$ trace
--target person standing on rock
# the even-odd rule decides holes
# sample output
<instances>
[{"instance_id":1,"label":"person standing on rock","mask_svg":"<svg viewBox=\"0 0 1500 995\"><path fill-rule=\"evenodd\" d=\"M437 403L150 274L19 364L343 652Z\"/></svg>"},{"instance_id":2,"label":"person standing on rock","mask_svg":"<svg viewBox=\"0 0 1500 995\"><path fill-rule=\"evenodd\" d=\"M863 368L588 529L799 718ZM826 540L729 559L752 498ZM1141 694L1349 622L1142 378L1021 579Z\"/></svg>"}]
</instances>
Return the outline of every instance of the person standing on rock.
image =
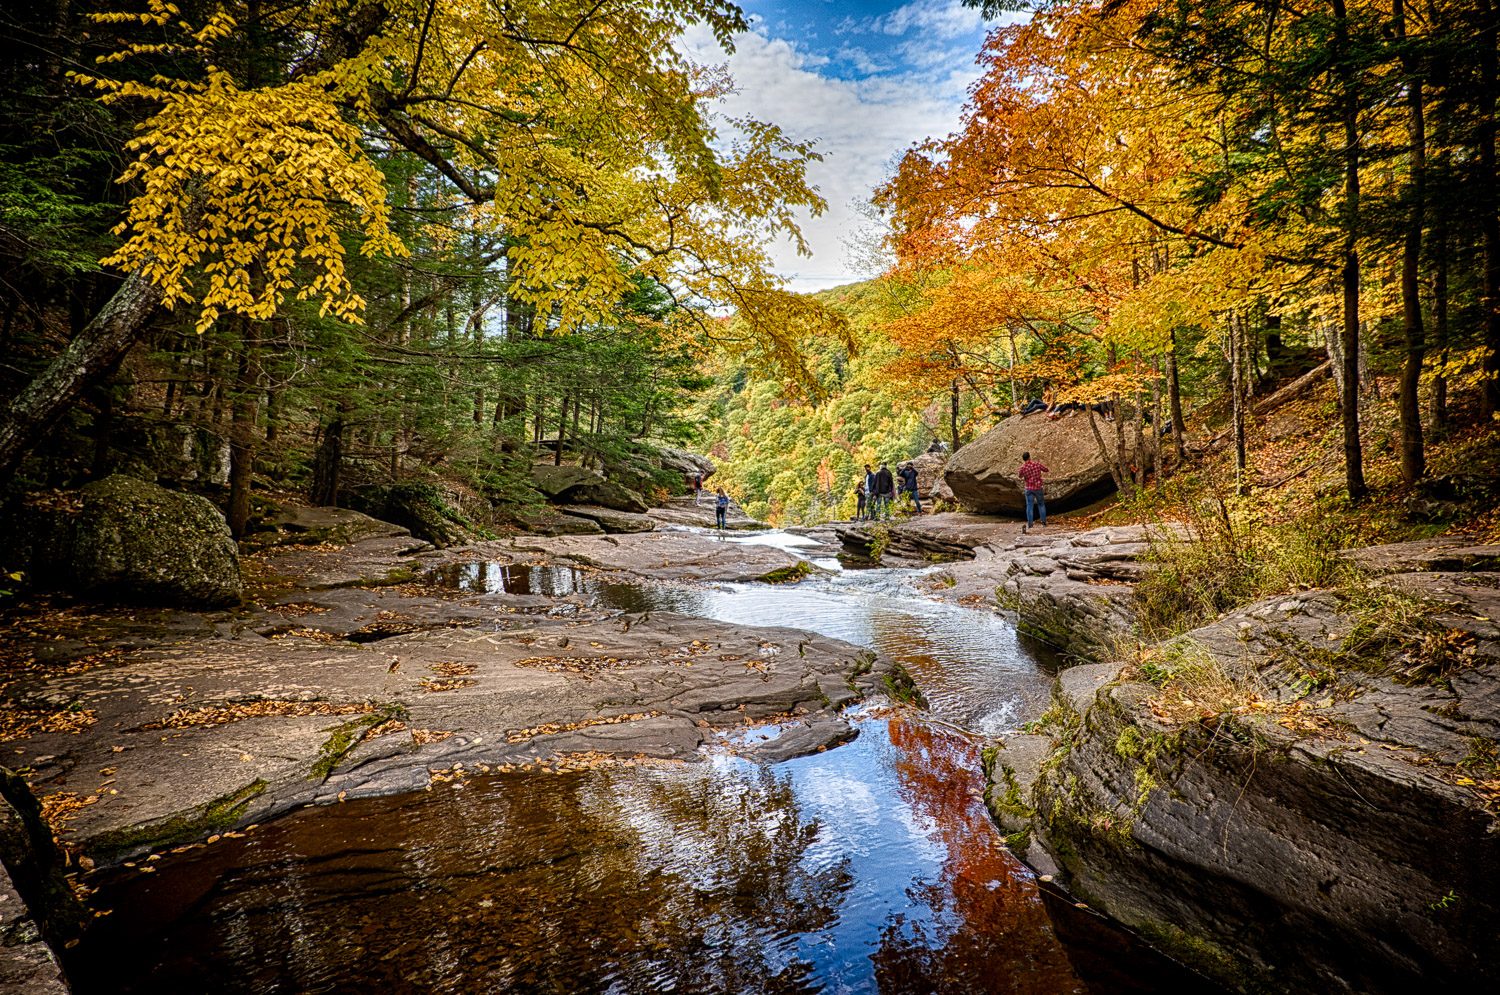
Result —
<instances>
[{"instance_id":1,"label":"person standing on rock","mask_svg":"<svg viewBox=\"0 0 1500 995\"><path fill-rule=\"evenodd\" d=\"M1043 486L1043 476L1049 469L1041 462L1032 460L1030 452L1023 452L1021 465L1018 470L1018 476L1023 481L1027 522L1022 531L1028 532L1033 523L1034 508L1039 515L1041 527L1046 525L1046 511Z\"/></svg>"},{"instance_id":2,"label":"person standing on rock","mask_svg":"<svg viewBox=\"0 0 1500 995\"><path fill-rule=\"evenodd\" d=\"M882 517L889 519L895 496L894 478L887 464L884 460L875 476L875 499L874 514L877 518Z\"/></svg>"},{"instance_id":3,"label":"person standing on rock","mask_svg":"<svg viewBox=\"0 0 1500 995\"><path fill-rule=\"evenodd\" d=\"M694 493L695 502L695 506L701 504L701 498L703 486L703 474L700 472L692 475L692 485Z\"/></svg>"},{"instance_id":4,"label":"person standing on rock","mask_svg":"<svg viewBox=\"0 0 1500 995\"><path fill-rule=\"evenodd\" d=\"M857 509L856 516L856 521L862 521L866 518L868 502L866 484L863 481L856 486Z\"/></svg>"},{"instance_id":5,"label":"person standing on rock","mask_svg":"<svg viewBox=\"0 0 1500 995\"><path fill-rule=\"evenodd\" d=\"M900 471L903 485L902 489L911 495L916 514L922 514L918 482L918 471L909 461L901 466Z\"/></svg>"},{"instance_id":6,"label":"person standing on rock","mask_svg":"<svg viewBox=\"0 0 1500 995\"><path fill-rule=\"evenodd\" d=\"M727 528L727 513L729 506L729 498L722 486L717 489L715 502L716 524L718 529L723 530Z\"/></svg>"}]
</instances>

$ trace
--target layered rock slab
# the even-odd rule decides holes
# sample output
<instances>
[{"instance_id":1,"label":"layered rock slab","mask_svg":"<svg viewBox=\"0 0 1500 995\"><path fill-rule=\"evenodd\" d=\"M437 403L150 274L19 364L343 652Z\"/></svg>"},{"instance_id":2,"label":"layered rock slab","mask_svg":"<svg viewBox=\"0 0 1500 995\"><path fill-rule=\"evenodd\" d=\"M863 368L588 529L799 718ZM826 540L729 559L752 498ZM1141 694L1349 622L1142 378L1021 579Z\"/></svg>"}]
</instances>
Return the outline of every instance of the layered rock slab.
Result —
<instances>
[{"instance_id":1,"label":"layered rock slab","mask_svg":"<svg viewBox=\"0 0 1500 995\"><path fill-rule=\"evenodd\" d=\"M499 542L411 557L393 546L407 537L370 537L341 550L278 547L261 558L278 573L320 585L294 587L260 608L236 614L71 612L45 630L19 626L8 634L7 658L34 655L37 664L11 676L4 693L8 706L31 714L77 716L79 721L28 730L3 746L5 759L27 768L34 789L66 806L65 840L100 861L200 838L311 802L425 787L432 771L461 763L529 763L581 752L688 760L717 730L791 717L791 736L774 751L814 749L848 737L835 711L878 681L886 665L858 647L794 630L727 625L659 611L643 616L596 610L585 596L550 597L441 590L410 581L434 567L475 557L513 563L538 557L629 577L740 579L798 562L783 551L721 543L694 534L647 534L587 540L530 541L527 549ZM360 577L384 581L388 586L361 586Z\"/></svg>"},{"instance_id":2,"label":"layered rock slab","mask_svg":"<svg viewBox=\"0 0 1500 995\"><path fill-rule=\"evenodd\" d=\"M1413 639L1370 643L1359 604L1335 592L1305 592L1257 603L1151 651L1154 667L1191 667L1208 695L1237 687L1241 707L1163 706L1159 687L1129 680L1119 665L1099 664L1063 672L1048 728L1057 741L1042 764L998 750L991 808L1022 845L1039 838L1075 893L1194 965L1243 991L1403 991L1425 986L1493 986L1500 978L1500 739L1500 576L1490 571L1418 571L1385 574L1381 583L1424 599L1426 627L1463 651L1445 656L1436 672L1420 662L1433 644ZM1408 543L1370 558L1373 565L1428 563L1431 551ZM1466 549L1468 562L1486 563L1500 548Z\"/></svg>"}]
</instances>

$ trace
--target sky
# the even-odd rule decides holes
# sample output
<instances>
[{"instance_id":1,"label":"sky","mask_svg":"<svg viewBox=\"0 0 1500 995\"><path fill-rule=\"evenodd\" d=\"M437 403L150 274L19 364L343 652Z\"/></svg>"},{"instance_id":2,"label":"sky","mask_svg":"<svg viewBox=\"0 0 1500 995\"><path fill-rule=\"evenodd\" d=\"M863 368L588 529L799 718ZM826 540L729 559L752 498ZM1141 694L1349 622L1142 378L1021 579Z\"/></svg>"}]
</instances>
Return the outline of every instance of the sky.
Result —
<instances>
[{"instance_id":1,"label":"sky","mask_svg":"<svg viewBox=\"0 0 1500 995\"><path fill-rule=\"evenodd\" d=\"M946 135L957 127L968 87L980 74L975 61L987 29L978 13L955 0L859 2L852 0L739 0L752 25L749 31L736 36L733 55L726 55L706 30L696 29L684 36L684 49L696 62L728 66L739 88L722 107L729 116L751 116L777 124L793 139L814 140L825 161L809 165L809 177L829 204L826 213L801 225L814 254L800 257L789 243L767 247L777 271L794 291L813 291L872 277L868 254L853 247L870 243L871 224L859 211L908 147L928 137Z\"/></svg>"}]
</instances>

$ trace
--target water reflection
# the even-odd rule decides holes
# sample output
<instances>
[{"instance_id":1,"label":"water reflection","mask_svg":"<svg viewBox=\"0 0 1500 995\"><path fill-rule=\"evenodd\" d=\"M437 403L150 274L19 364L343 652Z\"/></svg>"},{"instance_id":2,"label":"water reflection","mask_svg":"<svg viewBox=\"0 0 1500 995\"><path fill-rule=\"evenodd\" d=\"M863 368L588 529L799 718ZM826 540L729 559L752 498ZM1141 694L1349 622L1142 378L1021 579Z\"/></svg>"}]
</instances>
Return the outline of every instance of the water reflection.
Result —
<instances>
[{"instance_id":1,"label":"water reflection","mask_svg":"<svg viewBox=\"0 0 1500 995\"><path fill-rule=\"evenodd\" d=\"M738 624L786 626L814 632L875 650L904 664L922 688L935 716L989 736L1012 730L1044 711L1052 682L1011 624L997 615L915 596L904 573L880 569L807 580L795 585L731 584L692 588L663 585L597 585L591 595L603 605L627 612L671 611Z\"/></svg>"},{"instance_id":2,"label":"water reflection","mask_svg":"<svg viewBox=\"0 0 1500 995\"><path fill-rule=\"evenodd\" d=\"M798 937L827 927L851 881L848 858L806 860L823 827L803 815L789 779L743 763L732 768L508 774L419 795L369 800L297 813L251 834L172 861L156 875L123 878L98 896L117 913L101 920L73 960L78 991L332 991L374 985L390 990L477 991L811 991L817 965L801 954Z\"/></svg>"},{"instance_id":3,"label":"water reflection","mask_svg":"<svg viewBox=\"0 0 1500 995\"><path fill-rule=\"evenodd\" d=\"M437 568L428 575L430 580L440 585L477 593L502 593L559 597L590 593L597 584L594 580L578 569L562 565L507 564L495 562L451 563Z\"/></svg>"}]
</instances>

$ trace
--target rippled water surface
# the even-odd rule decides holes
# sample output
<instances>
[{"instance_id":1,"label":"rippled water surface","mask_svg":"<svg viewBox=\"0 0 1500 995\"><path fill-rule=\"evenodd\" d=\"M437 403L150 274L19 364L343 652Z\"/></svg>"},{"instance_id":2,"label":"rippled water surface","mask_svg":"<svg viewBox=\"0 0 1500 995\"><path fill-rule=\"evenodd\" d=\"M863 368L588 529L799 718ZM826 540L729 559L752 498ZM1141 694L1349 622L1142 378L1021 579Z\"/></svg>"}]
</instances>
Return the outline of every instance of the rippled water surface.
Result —
<instances>
[{"instance_id":1,"label":"rippled water surface","mask_svg":"<svg viewBox=\"0 0 1500 995\"><path fill-rule=\"evenodd\" d=\"M1196 981L1097 919L1039 891L1031 874L1004 849L980 801L979 739L963 732L1009 728L1038 711L1049 680L1009 626L994 616L914 598L898 571L860 571L791 586L733 585L705 588L605 586L575 571L514 573L476 567L454 583L535 594L583 595L627 611L677 611L750 625L789 625L843 638L899 658L914 673L942 722L856 710L860 736L836 749L765 768L724 754L689 765L490 775L420 793L303 810L235 839L158 861L156 873L122 875L103 884L95 903L108 910L72 957L78 992L328 992L332 991L1102 993L1192 990Z\"/></svg>"}]
</instances>

